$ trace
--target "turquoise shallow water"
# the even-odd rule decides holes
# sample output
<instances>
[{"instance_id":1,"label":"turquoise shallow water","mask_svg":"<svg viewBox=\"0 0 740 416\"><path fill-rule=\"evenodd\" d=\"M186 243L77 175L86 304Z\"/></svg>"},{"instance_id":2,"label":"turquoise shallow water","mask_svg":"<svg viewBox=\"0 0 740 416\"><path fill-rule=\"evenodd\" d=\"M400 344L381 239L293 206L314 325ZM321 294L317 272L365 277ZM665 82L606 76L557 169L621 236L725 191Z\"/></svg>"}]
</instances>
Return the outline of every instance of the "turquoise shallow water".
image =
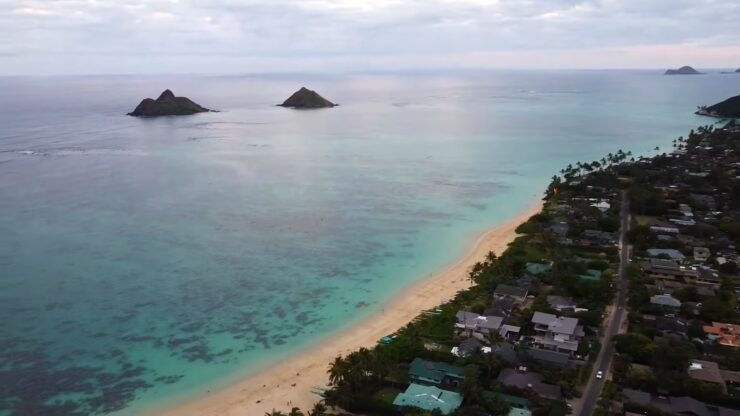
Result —
<instances>
[{"instance_id":1,"label":"turquoise shallow water","mask_svg":"<svg viewBox=\"0 0 740 416\"><path fill-rule=\"evenodd\" d=\"M432 75L353 75L349 76L0 78L0 243L0 414L136 413L151 406L208 390L276 361L366 316L401 288L453 261L479 232L516 214L536 199L551 176L568 163L591 160L620 148L647 155L655 145L667 149L672 139L712 120L691 115L694 108L740 93L740 76L665 77L656 71L573 71L569 72L503 72ZM223 112L176 118L140 119L123 116L145 96L157 96L165 87ZM273 106L305 83L341 105L331 110L295 111Z\"/></svg>"}]
</instances>

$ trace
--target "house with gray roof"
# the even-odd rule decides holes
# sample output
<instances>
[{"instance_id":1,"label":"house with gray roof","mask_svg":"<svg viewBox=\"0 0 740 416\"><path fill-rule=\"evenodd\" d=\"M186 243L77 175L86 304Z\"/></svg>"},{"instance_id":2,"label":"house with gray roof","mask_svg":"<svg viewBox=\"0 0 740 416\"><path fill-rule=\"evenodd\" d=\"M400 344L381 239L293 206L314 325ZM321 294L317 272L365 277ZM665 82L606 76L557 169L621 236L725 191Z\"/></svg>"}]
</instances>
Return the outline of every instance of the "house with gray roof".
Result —
<instances>
[{"instance_id":1,"label":"house with gray roof","mask_svg":"<svg viewBox=\"0 0 740 416\"><path fill-rule=\"evenodd\" d=\"M680 308L681 304L681 301L675 298L668 294L660 294L658 295L653 295L650 299L650 303L656 305L669 308Z\"/></svg>"},{"instance_id":2,"label":"house with gray roof","mask_svg":"<svg viewBox=\"0 0 740 416\"><path fill-rule=\"evenodd\" d=\"M538 348L532 348L525 351L533 360L538 361L543 363L560 367L567 367L570 363L570 354L564 353L559 352L551 350Z\"/></svg>"},{"instance_id":3,"label":"house with gray roof","mask_svg":"<svg viewBox=\"0 0 740 416\"><path fill-rule=\"evenodd\" d=\"M503 317L495 316L483 316L472 312L460 311L456 315L457 321L455 325L459 332L468 336L476 336L482 339L492 332L495 332L499 330L503 321Z\"/></svg>"},{"instance_id":4,"label":"house with gray roof","mask_svg":"<svg viewBox=\"0 0 740 416\"><path fill-rule=\"evenodd\" d=\"M535 344L542 348L565 353L572 355L578 350L579 342L584 335L583 327L578 324L578 319L567 317L559 317L552 314L540 312L535 312L531 321L537 334L534 338Z\"/></svg>"},{"instance_id":5,"label":"house with gray roof","mask_svg":"<svg viewBox=\"0 0 740 416\"><path fill-rule=\"evenodd\" d=\"M520 287L504 284L498 284L494 292L494 296L502 298L507 297L511 297L516 301L523 302L526 298L528 291L526 288Z\"/></svg>"},{"instance_id":6,"label":"house with gray roof","mask_svg":"<svg viewBox=\"0 0 740 416\"><path fill-rule=\"evenodd\" d=\"M571 297L556 296L552 295L547 297L547 302L550 307L555 310L560 312L564 310L574 310L578 307Z\"/></svg>"},{"instance_id":7,"label":"house with gray roof","mask_svg":"<svg viewBox=\"0 0 740 416\"><path fill-rule=\"evenodd\" d=\"M698 262L702 262L702 263L708 260L711 255L711 252L708 248L704 247L700 247L698 246L693 248L693 256L694 260Z\"/></svg>"},{"instance_id":8,"label":"house with gray roof","mask_svg":"<svg viewBox=\"0 0 740 416\"><path fill-rule=\"evenodd\" d=\"M626 388L621 392L627 401L646 407L651 407L667 413L689 416L740 416L740 410L737 410L705 403L688 396L675 397L677 396L661 397L656 397L647 392Z\"/></svg>"},{"instance_id":9,"label":"house with gray roof","mask_svg":"<svg viewBox=\"0 0 740 416\"><path fill-rule=\"evenodd\" d=\"M685 255L679 251L675 249L652 248L647 250L647 252L650 257L654 257L658 258L663 257L667 257L671 259L682 263L685 259Z\"/></svg>"},{"instance_id":10,"label":"house with gray roof","mask_svg":"<svg viewBox=\"0 0 740 416\"><path fill-rule=\"evenodd\" d=\"M559 400L563 397L559 387L555 385L544 383L540 374L532 372L520 371L508 368L501 371L497 380L503 385L515 387L533 392L539 396L548 399Z\"/></svg>"}]
</instances>

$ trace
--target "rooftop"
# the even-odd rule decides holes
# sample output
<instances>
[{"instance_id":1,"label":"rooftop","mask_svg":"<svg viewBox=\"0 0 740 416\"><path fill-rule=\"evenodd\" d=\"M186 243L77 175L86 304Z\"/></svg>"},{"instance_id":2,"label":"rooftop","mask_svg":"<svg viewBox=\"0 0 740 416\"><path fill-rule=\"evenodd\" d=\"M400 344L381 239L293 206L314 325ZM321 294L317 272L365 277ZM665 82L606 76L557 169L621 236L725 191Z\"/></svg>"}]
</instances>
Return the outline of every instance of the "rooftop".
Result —
<instances>
[{"instance_id":1,"label":"rooftop","mask_svg":"<svg viewBox=\"0 0 740 416\"><path fill-rule=\"evenodd\" d=\"M498 284L494 292L495 295L504 296L510 296L520 298L526 297L528 292L526 288L516 287L518 286L513 286L505 284Z\"/></svg>"},{"instance_id":2,"label":"rooftop","mask_svg":"<svg viewBox=\"0 0 740 416\"><path fill-rule=\"evenodd\" d=\"M440 389L433 386L425 386L412 383L408 387L405 392L398 394L393 403L395 406L408 406L430 411L437 409L446 415L453 413L462 403L464 397L455 392Z\"/></svg>"},{"instance_id":3,"label":"rooftop","mask_svg":"<svg viewBox=\"0 0 740 416\"><path fill-rule=\"evenodd\" d=\"M567 317L559 317L552 314L540 312L535 312L532 318L531 322L541 325L546 325L549 331L563 334L574 335L576 332L576 328L578 325L578 319Z\"/></svg>"},{"instance_id":4,"label":"rooftop","mask_svg":"<svg viewBox=\"0 0 740 416\"><path fill-rule=\"evenodd\" d=\"M445 376L455 377L460 379L464 378L464 370L460 367L441 362L427 361L416 357L411 364L408 372L410 377L420 379L428 380L437 383L441 382Z\"/></svg>"}]
</instances>

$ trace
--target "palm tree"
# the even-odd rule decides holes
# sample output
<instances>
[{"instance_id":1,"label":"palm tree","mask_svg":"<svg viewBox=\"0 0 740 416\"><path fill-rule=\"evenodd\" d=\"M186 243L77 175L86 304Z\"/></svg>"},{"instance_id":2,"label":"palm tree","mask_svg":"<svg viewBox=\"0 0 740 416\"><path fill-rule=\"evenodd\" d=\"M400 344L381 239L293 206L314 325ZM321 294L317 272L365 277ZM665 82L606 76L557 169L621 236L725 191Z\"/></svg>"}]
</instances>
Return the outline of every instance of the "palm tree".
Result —
<instances>
[{"instance_id":1,"label":"palm tree","mask_svg":"<svg viewBox=\"0 0 740 416\"><path fill-rule=\"evenodd\" d=\"M305 414L297 407L293 407L288 415L289 416L305 416Z\"/></svg>"},{"instance_id":2,"label":"palm tree","mask_svg":"<svg viewBox=\"0 0 740 416\"><path fill-rule=\"evenodd\" d=\"M279 411L277 411L273 409L273 410L274 411L265 413L265 416L288 416L284 413Z\"/></svg>"},{"instance_id":3,"label":"palm tree","mask_svg":"<svg viewBox=\"0 0 740 416\"><path fill-rule=\"evenodd\" d=\"M347 378L348 374L348 368L347 361L340 355L335 358L331 364L328 371L330 384L334 386L338 386L342 384Z\"/></svg>"},{"instance_id":4,"label":"palm tree","mask_svg":"<svg viewBox=\"0 0 740 416\"><path fill-rule=\"evenodd\" d=\"M327 408L322 402L318 402L313 406L312 410L308 412L308 416L326 416L327 414Z\"/></svg>"}]
</instances>

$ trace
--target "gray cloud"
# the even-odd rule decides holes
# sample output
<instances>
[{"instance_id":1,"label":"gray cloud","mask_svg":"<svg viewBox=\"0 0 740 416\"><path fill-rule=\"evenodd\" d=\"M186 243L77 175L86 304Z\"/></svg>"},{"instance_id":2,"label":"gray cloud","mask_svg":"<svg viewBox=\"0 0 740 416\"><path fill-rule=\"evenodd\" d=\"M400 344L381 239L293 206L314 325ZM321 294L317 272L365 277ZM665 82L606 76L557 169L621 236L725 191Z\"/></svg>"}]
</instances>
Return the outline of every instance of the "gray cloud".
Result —
<instances>
[{"instance_id":1,"label":"gray cloud","mask_svg":"<svg viewBox=\"0 0 740 416\"><path fill-rule=\"evenodd\" d=\"M511 66L527 66L526 53L542 53L558 68L567 56L612 50L634 55L657 47L669 52L679 45L711 66L724 53L728 65L739 65L731 59L740 60L740 4L735 0L295 0L117 0L0 0L0 64L4 72L78 72L80 65L96 72L115 72L116 68L146 72L165 72L188 61L186 57L210 56L238 66L246 62L269 72L275 65L321 69L322 61L329 67L359 69L372 62L413 67L415 58L421 66L431 64L448 67L447 61L464 66L504 66L495 57L508 56ZM585 67L611 66L595 53L592 62L582 62ZM197 62L196 66L210 72L209 67ZM645 59L644 67L657 64ZM230 71L228 65L214 67ZM44 62L55 62L53 68ZM639 59L630 64L641 65Z\"/></svg>"}]
</instances>

